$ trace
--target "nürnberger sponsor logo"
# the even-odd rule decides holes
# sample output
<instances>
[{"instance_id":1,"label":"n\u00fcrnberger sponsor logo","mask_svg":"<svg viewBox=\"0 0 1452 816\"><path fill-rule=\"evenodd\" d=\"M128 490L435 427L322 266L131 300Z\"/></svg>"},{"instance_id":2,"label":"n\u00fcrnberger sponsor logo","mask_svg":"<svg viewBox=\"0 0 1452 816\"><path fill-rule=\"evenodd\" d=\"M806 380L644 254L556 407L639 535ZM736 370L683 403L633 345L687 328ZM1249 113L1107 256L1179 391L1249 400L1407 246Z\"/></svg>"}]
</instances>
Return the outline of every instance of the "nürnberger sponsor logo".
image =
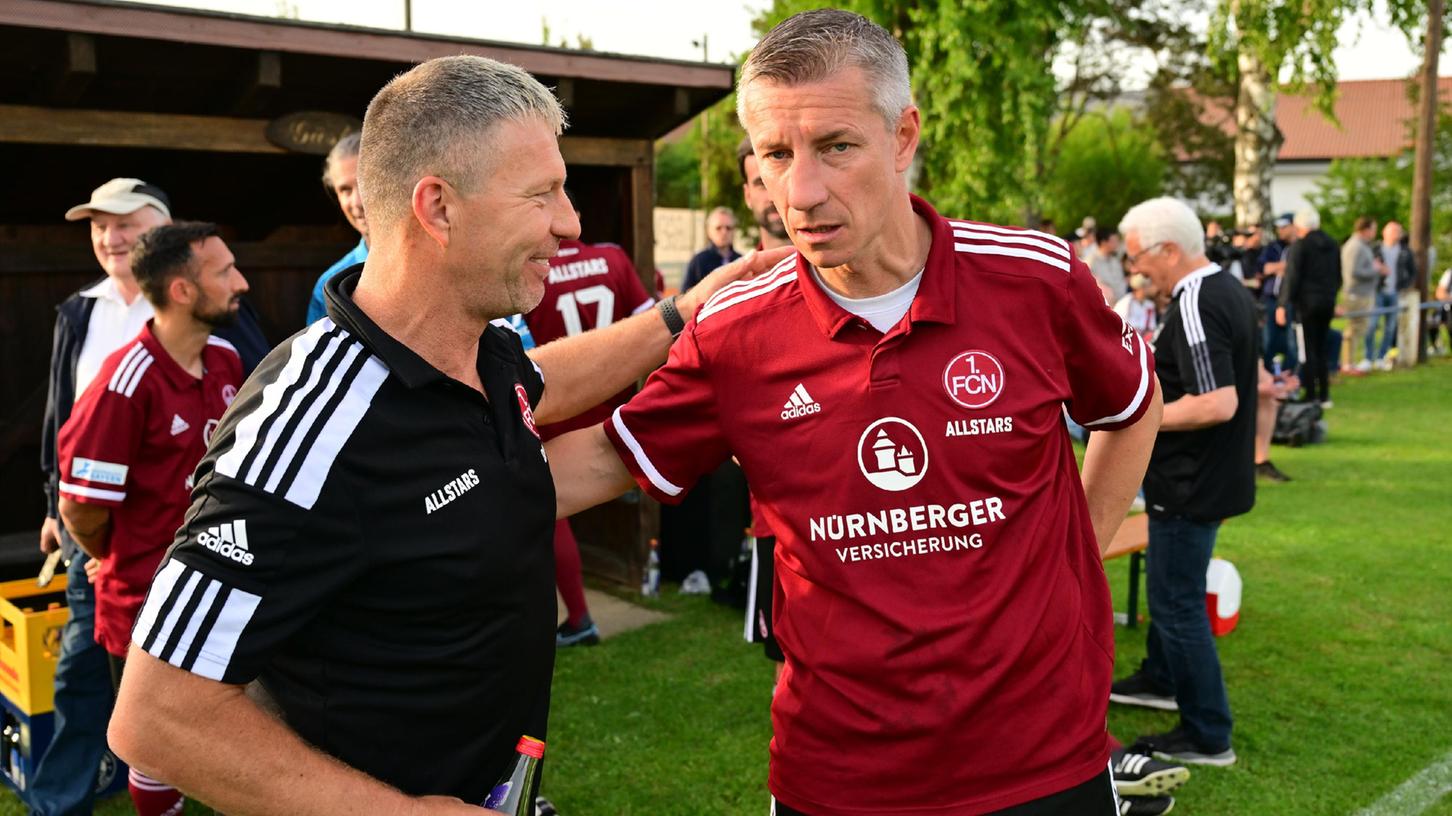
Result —
<instances>
[{"instance_id":1,"label":"n\u00fcrnberger sponsor logo","mask_svg":"<svg viewBox=\"0 0 1452 816\"><path fill-rule=\"evenodd\" d=\"M904 491L918 484L927 472L928 462L928 450L925 440L916 427L906 420L895 417L885 417L870 424L859 439L857 456L860 469L869 482L880 489L893 492Z\"/></svg>"},{"instance_id":2,"label":"n\u00fcrnberger sponsor logo","mask_svg":"<svg viewBox=\"0 0 1452 816\"><path fill-rule=\"evenodd\" d=\"M929 504L880 509L876 511L823 516L809 520L809 535L812 542L847 542L833 549L842 563L981 549L985 544L984 535L975 529L1006 520L1003 499L994 496L970 501L947 504ZM870 539L877 536L890 537L886 540L852 543L856 539Z\"/></svg>"}]
</instances>

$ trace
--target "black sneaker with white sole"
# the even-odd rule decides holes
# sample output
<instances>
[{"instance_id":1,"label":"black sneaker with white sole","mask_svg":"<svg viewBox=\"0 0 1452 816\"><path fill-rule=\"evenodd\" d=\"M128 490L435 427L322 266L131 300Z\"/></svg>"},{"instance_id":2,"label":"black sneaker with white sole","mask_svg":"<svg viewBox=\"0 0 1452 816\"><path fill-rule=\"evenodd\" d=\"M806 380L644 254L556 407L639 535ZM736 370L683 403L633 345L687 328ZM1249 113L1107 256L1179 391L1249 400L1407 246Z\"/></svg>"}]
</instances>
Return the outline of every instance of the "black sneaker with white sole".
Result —
<instances>
[{"instance_id":1,"label":"black sneaker with white sole","mask_svg":"<svg viewBox=\"0 0 1452 816\"><path fill-rule=\"evenodd\" d=\"M1111 767L1115 789L1121 796L1148 797L1160 797L1180 786L1190 778L1190 770L1182 766L1160 761L1147 754L1137 753L1126 748L1119 748L1111 753Z\"/></svg>"},{"instance_id":2,"label":"black sneaker with white sole","mask_svg":"<svg viewBox=\"0 0 1452 816\"><path fill-rule=\"evenodd\" d=\"M1159 816L1170 812L1174 806L1174 798L1169 796L1160 796L1156 797L1129 797L1121 798L1120 803L1119 816Z\"/></svg>"},{"instance_id":3,"label":"black sneaker with white sole","mask_svg":"<svg viewBox=\"0 0 1452 816\"><path fill-rule=\"evenodd\" d=\"M1112 683L1109 698L1112 702L1167 711L1178 711L1178 706L1174 695L1152 685L1140 671Z\"/></svg>"},{"instance_id":4,"label":"black sneaker with white sole","mask_svg":"<svg viewBox=\"0 0 1452 816\"><path fill-rule=\"evenodd\" d=\"M600 641L600 634L598 628L587 615L584 620L577 626L571 626L567 621L559 626L557 630L556 642L557 648L568 647L578 645L597 645Z\"/></svg>"},{"instance_id":5,"label":"black sneaker with white sole","mask_svg":"<svg viewBox=\"0 0 1452 816\"><path fill-rule=\"evenodd\" d=\"M1180 726L1163 734L1141 736L1129 750L1139 753L1148 753L1158 759L1168 762L1225 767L1234 765L1237 760L1234 750L1228 745L1223 747L1198 745Z\"/></svg>"}]
</instances>

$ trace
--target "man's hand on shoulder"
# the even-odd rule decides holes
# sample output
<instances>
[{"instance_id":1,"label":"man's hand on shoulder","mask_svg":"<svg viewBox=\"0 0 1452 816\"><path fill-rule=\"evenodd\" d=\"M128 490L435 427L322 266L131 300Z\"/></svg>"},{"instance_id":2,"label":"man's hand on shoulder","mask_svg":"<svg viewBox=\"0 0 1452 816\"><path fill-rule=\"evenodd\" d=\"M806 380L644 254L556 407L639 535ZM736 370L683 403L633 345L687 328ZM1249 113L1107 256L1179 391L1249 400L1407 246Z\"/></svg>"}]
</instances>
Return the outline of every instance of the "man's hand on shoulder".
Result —
<instances>
[{"instance_id":1,"label":"man's hand on shoulder","mask_svg":"<svg viewBox=\"0 0 1452 816\"><path fill-rule=\"evenodd\" d=\"M718 291L731 283L754 278L768 271L778 263L796 251L792 246L777 249L754 251L737 260L716 269L697 284L677 298L676 307L685 321L691 320L698 309Z\"/></svg>"}]
</instances>

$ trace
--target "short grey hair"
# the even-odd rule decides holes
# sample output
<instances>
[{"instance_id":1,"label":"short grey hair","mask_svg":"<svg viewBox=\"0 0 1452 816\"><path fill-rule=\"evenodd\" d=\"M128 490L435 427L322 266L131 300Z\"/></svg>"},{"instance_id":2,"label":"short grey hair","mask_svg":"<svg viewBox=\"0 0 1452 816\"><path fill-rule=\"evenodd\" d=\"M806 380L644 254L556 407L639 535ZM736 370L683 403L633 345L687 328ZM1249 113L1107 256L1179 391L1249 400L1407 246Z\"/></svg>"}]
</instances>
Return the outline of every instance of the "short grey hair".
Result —
<instances>
[{"instance_id":1,"label":"short grey hair","mask_svg":"<svg viewBox=\"0 0 1452 816\"><path fill-rule=\"evenodd\" d=\"M390 81L372 99L365 114L360 147L359 180L372 229L403 221L410 209L410 200L417 181L427 175L437 175L464 192L482 181L492 154L488 141L495 128L506 121L534 118L551 127L557 136L563 132L567 119L559 102L550 91L522 68L479 56L451 56L426 61Z\"/></svg>"},{"instance_id":2,"label":"short grey hair","mask_svg":"<svg viewBox=\"0 0 1452 816\"><path fill-rule=\"evenodd\" d=\"M708 213L707 218L708 222L713 217L720 215L729 216L734 223L737 219L734 211L727 207L723 206L717 206Z\"/></svg>"},{"instance_id":3,"label":"short grey hair","mask_svg":"<svg viewBox=\"0 0 1452 816\"><path fill-rule=\"evenodd\" d=\"M741 69L737 85L737 113L744 126L744 100L748 86L760 79L789 86L821 81L847 68L856 67L868 74L868 84L874 91L874 105L890 128L895 127L900 115L913 103L907 56L901 44L881 26L857 14L836 9L818 9L797 14L778 24L754 47Z\"/></svg>"},{"instance_id":4,"label":"short grey hair","mask_svg":"<svg viewBox=\"0 0 1452 816\"><path fill-rule=\"evenodd\" d=\"M1309 207L1297 211L1294 216L1293 222L1296 226L1309 230L1315 230L1320 228L1320 217L1318 212L1314 209Z\"/></svg>"},{"instance_id":5,"label":"short grey hair","mask_svg":"<svg viewBox=\"0 0 1452 816\"><path fill-rule=\"evenodd\" d=\"M1119 232L1127 238L1132 234L1137 235L1142 252L1154 246L1166 243L1176 244L1184 255L1192 257L1204 254L1205 248L1204 230L1199 219L1191 208L1180 200L1170 197L1162 197L1144 201L1130 209L1124 216L1119 225Z\"/></svg>"},{"instance_id":6,"label":"short grey hair","mask_svg":"<svg viewBox=\"0 0 1452 816\"><path fill-rule=\"evenodd\" d=\"M331 149L325 159L322 176L322 183L329 192L335 192L336 184L332 177L332 171L336 163L346 158L355 157L359 154L361 142L361 131L353 131L342 137Z\"/></svg>"}]
</instances>

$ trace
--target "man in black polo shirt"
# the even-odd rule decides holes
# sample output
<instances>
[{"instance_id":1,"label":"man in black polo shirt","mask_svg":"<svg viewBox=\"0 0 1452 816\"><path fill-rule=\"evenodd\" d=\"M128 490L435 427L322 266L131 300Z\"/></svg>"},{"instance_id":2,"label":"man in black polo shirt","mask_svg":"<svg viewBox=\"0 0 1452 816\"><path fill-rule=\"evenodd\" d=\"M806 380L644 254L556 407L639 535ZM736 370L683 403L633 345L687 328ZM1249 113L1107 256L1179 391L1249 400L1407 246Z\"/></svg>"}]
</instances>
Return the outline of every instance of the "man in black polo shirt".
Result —
<instances>
[{"instance_id":1,"label":"man in black polo shirt","mask_svg":"<svg viewBox=\"0 0 1452 816\"><path fill-rule=\"evenodd\" d=\"M1230 742L1232 718L1205 603L1206 575L1221 520L1250 511L1255 499L1254 446L1259 361L1256 305L1241 282L1206 259L1198 219L1186 205L1169 197L1142 202L1126 214L1120 227L1134 271L1146 274L1173 297L1154 343L1156 368L1164 393L1164 416L1144 483L1149 525L1147 587L1151 619L1146 659L1137 673L1112 685L1111 701L1179 711L1180 724L1170 732L1141 738L1142 750L1181 763L1231 765L1236 758Z\"/></svg>"},{"instance_id":2,"label":"man in black polo shirt","mask_svg":"<svg viewBox=\"0 0 1452 816\"><path fill-rule=\"evenodd\" d=\"M564 114L550 92L519 68L474 56L427 61L386 85L365 114L359 172L370 221L370 257L327 283L328 315L272 352L238 395L197 472L193 503L138 619L109 739L132 765L227 813L473 813L510 762L520 735L545 737L556 620L551 540L557 505L550 470L535 424L563 420L617 392L663 360L681 321L735 273L763 271L776 253L723 270L688 295L601 330L558 341L527 356L515 334L490 322L537 305L560 241L578 237L579 223L563 190L565 167L557 146Z\"/></svg>"}]
</instances>

